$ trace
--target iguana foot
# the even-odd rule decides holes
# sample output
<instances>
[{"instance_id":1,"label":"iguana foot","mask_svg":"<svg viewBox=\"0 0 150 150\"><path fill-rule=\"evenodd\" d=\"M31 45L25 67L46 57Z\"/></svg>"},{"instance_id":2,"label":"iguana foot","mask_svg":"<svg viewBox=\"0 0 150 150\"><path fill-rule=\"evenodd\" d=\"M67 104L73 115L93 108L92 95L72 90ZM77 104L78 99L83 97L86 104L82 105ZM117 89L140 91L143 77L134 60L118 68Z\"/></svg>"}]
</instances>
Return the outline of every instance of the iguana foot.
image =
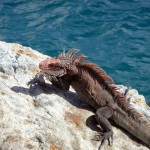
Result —
<instances>
[{"instance_id":1,"label":"iguana foot","mask_svg":"<svg viewBox=\"0 0 150 150\"><path fill-rule=\"evenodd\" d=\"M37 73L35 77L26 84L31 87L35 85L36 84L38 84L44 86L46 85L44 78L44 74L40 72L41 73Z\"/></svg>"},{"instance_id":2,"label":"iguana foot","mask_svg":"<svg viewBox=\"0 0 150 150\"><path fill-rule=\"evenodd\" d=\"M111 131L107 131L109 132L105 132L103 135L101 143L99 147L99 150L100 150L105 141L108 140L108 144L110 147L113 143L113 132Z\"/></svg>"},{"instance_id":3,"label":"iguana foot","mask_svg":"<svg viewBox=\"0 0 150 150\"><path fill-rule=\"evenodd\" d=\"M101 143L98 150L102 150L101 149L105 141L108 140L108 144L109 146L113 145L113 132L111 131L110 131L103 133L99 133L99 134L94 136L93 140L96 141L101 141Z\"/></svg>"},{"instance_id":4,"label":"iguana foot","mask_svg":"<svg viewBox=\"0 0 150 150\"><path fill-rule=\"evenodd\" d=\"M108 140L108 144L109 146L113 145L113 132L111 131L110 131L103 133L99 133L99 134L94 136L93 140L97 141L101 141L101 143L98 150L102 150L101 149L105 141Z\"/></svg>"}]
</instances>

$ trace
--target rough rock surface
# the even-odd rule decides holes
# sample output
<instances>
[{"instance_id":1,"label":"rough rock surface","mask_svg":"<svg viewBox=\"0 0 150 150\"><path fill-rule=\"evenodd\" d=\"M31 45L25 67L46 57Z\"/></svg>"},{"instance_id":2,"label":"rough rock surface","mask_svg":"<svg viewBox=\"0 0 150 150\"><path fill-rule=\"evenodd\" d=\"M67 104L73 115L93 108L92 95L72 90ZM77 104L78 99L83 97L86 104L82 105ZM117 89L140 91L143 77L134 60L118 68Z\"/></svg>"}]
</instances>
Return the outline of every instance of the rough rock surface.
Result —
<instances>
[{"instance_id":1,"label":"rough rock surface","mask_svg":"<svg viewBox=\"0 0 150 150\"><path fill-rule=\"evenodd\" d=\"M39 62L48 57L30 48L24 47L18 44L13 44L2 42L0 42L0 119L0 131L1 135L0 142L0 149L3 150L69 150L97 150L99 145L99 141L93 141L92 139L99 129L94 119L92 109L80 99L76 93L72 89L68 92L64 92L49 84L49 89L45 89L37 85L30 87L26 85L35 75L38 71L38 66ZM107 141L103 147L103 150L147 150L149 149L138 140L117 126L113 124L114 138L114 143L112 147L108 146ZM140 111L144 113L148 117L150 117L150 112L149 108L146 104L143 96L139 95L136 90L132 89L129 94L131 103ZM125 86L118 86L121 91L124 92L126 88Z\"/></svg>"}]
</instances>

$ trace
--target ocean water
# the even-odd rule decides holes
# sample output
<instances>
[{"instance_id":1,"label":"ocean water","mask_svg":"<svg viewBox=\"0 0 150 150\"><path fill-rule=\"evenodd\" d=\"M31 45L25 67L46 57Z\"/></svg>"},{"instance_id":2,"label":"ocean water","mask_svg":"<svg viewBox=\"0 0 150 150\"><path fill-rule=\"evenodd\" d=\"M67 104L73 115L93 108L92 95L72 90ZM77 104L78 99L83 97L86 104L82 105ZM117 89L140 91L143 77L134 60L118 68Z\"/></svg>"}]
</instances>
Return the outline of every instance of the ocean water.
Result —
<instances>
[{"instance_id":1,"label":"ocean water","mask_svg":"<svg viewBox=\"0 0 150 150\"><path fill-rule=\"evenodd\" d=\"M89 60L98 64L113 78L116 84L122 84L129 86L138 90L141 95L142 93L150 104L150 0L77 0L75 1L63 0L2 0L0 2L0 40L11 42L16 42L30 47L50 56L58 55L63 49L67 50L71 48L76 48L80 49L80 53L87 55Z\"/></svg>"}]
</instances>

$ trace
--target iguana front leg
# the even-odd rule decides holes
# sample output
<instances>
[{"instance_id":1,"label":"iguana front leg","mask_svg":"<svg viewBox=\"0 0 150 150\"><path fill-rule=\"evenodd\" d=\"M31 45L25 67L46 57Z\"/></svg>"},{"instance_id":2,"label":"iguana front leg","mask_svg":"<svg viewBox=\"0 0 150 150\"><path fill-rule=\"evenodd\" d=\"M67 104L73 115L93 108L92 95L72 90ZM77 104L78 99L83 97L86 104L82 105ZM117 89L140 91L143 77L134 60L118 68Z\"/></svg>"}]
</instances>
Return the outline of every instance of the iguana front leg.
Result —
<instances>
[{"instance_id":1,"label":"iguana front leg","mask_svg":"<svg viewBox=\"0 0 150 150\"><path fill-rule=\"evenodd\" d=\"M99 150L100 150L102 146L106 139L107 140L109 141L109 145L111 144L111 140L110 142L111 139L113 143L113 134L112 127L109 121L108 122L108 118L110 118L113 114L113 109L110 107L105 106L107 107L102 107L97 110L95 116L96 119L99 124L103 130L105 132L101 135L98 136L102 136L101 141L101 145L100 143Z\"/></svg>"},{"instance_id":2,"label":"iguana front leg","mask_svg":"<svg viewBox=\"0 0 150 150\"><path fill-rule=\"evenodd\" d=\"M41 86L46 87L46 85L44 77L46 77L46 79L50 81L53 85L60 89L65 90L63 91L68 91L70 86L70 82L64 78L62 77L58 77L46 74L39 72L41 73L37 73L36 75L32 80L27 83L27 85L34 86L32 85L39 84Z\"/></svg>"},{"instance_id":3,"label":"iguana front leg","mask_svg":"<svg viewBox=\"0 0 150 150\"><path fill-rule=\"evenodd\" d=\"M70 84L68 80L66 80L62 77L53 77L51 80L51 82L52 84L60 89L65 90L63 91L68 91L70 86Z\"/></svg>"}]
</instances>

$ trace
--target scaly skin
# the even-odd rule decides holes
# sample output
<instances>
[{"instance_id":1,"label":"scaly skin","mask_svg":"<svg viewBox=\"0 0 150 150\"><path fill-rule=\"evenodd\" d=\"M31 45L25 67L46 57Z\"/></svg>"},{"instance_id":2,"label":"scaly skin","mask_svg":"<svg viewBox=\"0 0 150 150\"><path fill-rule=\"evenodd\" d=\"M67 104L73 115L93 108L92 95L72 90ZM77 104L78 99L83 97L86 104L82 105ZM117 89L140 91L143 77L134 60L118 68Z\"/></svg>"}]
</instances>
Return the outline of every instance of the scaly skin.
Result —
<instances>
[{"instance_id":1,"label":"scaly skin","mask_svg":"<svg viewBox=\"0 0 150 150\"><path fill-rule=\"evenodd\" d=\"M49 58L40 63L39 67L42 73L51 81L53 85L57 86L57 87L66 91L69 90L70 84L74 89L85 101L95 109L95 117L99 124L102 128L104 132L102 136L102 140L98 150L100 150L103 143L107 138L110 145L110 140L113 140L113 134L112 127L107 118L113 119L116 123L122 127L149 146L150 146L150 121L146 119L146 117L141 114L136 110L132 107L126 99L126 95L122 95L121 93L116 90L117 89L112 79L97 65L86 60L84 55L76 55L77 50L74 49L66 53L64 52L57 57Z\"/></svg>"}]
</instances>

